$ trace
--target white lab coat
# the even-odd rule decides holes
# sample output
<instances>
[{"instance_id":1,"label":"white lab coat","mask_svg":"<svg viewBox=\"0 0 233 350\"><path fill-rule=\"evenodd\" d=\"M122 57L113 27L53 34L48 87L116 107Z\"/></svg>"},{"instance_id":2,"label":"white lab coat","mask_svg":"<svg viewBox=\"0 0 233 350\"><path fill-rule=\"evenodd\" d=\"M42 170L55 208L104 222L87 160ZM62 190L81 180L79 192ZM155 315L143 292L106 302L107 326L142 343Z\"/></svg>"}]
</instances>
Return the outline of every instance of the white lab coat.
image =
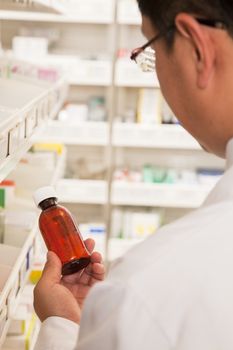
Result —
<instances>
[{"instance_id":1,"label":"white lab coat","mask_svg":"<svg viewBox=\"0 0 233 350\"><path fill-rule=\"evenodd\" d=\"M80 327L70 321L55 317L50 317L43 323L35 350L156 350L233 350L233 139L228 143L227 152L228 170L207 199L203 206L199 209L171 224L160 229L158 233L136 247L117 262L111 271L106 281L96 285L90 293L86 301Z\"/></svg>"}]
</instances>

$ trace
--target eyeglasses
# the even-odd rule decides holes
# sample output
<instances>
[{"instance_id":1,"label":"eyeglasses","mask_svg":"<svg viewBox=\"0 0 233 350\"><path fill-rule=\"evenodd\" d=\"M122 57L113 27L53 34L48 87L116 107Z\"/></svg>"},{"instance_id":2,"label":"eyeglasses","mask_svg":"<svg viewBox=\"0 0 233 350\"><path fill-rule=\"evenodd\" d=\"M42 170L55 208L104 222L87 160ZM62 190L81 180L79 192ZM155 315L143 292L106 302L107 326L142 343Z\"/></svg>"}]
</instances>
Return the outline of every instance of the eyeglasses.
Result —
<instances>
[{"instance_id":1,"label":"eyeglasses","mask_svg":"<svg viewBox=\"0 0 233 350\"><path fill-rule=\"evenodd\" d=\"M162 32L158 34L148 41L147 43L140 47L133 50L131 54L130 59L136 62L136 63L143 72L154 72L155 70L156 55L155 50L151 49L151 44L157 41L164 36L168 34L168 32L172 31L176 29L175 25L173 25L167 28L166 32ZM220 20L215 20L200 18L195 18L198 23L211 27L218 29L226 30L227 29L227 25L223 22Z\"/></svg>"}]
</instances>

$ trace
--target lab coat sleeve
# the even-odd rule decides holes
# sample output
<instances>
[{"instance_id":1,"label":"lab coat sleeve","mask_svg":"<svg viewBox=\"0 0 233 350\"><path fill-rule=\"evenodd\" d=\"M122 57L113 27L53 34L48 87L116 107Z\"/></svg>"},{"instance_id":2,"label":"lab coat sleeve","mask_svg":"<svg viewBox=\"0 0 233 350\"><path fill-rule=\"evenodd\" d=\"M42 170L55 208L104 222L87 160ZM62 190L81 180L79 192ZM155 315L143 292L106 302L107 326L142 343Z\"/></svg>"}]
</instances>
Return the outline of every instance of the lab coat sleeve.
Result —
<instances>
[{"instance_id":1,"label":"lab coat sleeve","mask_svg":"<svg viewBox=\"0 0 233 350\"><path fill-rule=\"evenodd\" d=\"M58 317L49 317L42 323L37 342L34 350L74 350L76 347L79 329L79 326L75 323L66 319Z\"/></svg>"},{"instance_id":2,"label":"lab coat sleeve","mask_svg":"<svg viewBox=\"0 0 233 350\"><path fill-rule=\"evenodd\" d=\"M98 349L105 350L130 350L128 349L140 350L144 349L149 350L168 350L172 349L165 333L151 312L150 308L144 303L143 296L139 296L134 291L133 287L115 283L104 282L96 285L90 293L85 305L82 318L78 342L76 350L94 350Z\"/></svg>"}]
</instances>

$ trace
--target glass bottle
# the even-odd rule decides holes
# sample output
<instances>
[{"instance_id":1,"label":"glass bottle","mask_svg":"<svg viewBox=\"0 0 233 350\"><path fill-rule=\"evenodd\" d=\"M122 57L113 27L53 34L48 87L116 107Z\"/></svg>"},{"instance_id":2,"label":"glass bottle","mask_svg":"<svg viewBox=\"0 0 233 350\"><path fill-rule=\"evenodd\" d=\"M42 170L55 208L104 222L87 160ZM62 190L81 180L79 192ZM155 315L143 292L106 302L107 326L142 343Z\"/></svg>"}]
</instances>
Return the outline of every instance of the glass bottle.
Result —
<instances>
[{"instance_id":1,"label":"glass bottle","mask_svg":"<svg viewBox=\"0 0 233 350\"><path fill-rule=\"evenodd\" d=\"M58 200L55 190L51 187L43 187L34 192L34 200L37 206L39 206L42 210L39 219L39 227L44 240L48 249L56 253L62 262L62 275L67 275L72 274L86 267L90 262L90 255L86 248L77 225L75 223L70 212L64 207L57 204Z\"/></svg>"}]
</instances>

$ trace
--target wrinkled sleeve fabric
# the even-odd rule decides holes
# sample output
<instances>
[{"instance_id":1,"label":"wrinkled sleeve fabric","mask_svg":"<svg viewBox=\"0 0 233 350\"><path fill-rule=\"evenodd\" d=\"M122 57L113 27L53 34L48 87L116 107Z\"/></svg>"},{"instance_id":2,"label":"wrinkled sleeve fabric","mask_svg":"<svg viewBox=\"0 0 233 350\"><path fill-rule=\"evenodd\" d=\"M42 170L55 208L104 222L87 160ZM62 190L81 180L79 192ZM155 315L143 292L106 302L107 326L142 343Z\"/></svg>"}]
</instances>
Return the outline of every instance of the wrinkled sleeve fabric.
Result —
<instances>
[{"instance_id":1,"label":"wrinkled sleeve fabric","mask_svg":"<svg viewBox=\"0 0 233 350\"><path fill-rule=\"evenodd\" d=\"M134 294L131 290L120 285L113 285L110 283L104 282L95 286L88 297L85 305L81 322L80 329L72 322L60 318L48 318L43 324L35 350L94 350L98 349L105 350L130 350L128 349L140 350L144 349L149 350L171 350L169 342L165 334L151 314L149 310L143 305L141 298Z\"/></svg>"},{"instance_id":2,"label":"wrinkled sleeve fabric","mask_svg":"<svg viewBox=\"0 0 233 350\"><path fill-rule=\"evenodd\" d=\"M75 323L66 319L58 317L49 317L42 323L37 342L34 350L72 350L76 349L77 342L79 330L79 326Z\"/></svg>"},{"instance_id":3,"label":"wrinkled sleeve fabric","mask_svg":"<svg viewBox=\"0 0 233 350\"><path fill-rule=\"evenodd\" d=\"M168 340L162 330L152 316L149 311L144 305L140 297L134 293L133 289L125 286L105 282L99 284L92 290L85 306L81 324L79 338L76 350L95 350L99 347L102 350L130 350L128 349L140 350L144 349L151 350L153 349L166 350L170 349Z\"/></svg>"}]
</instances>

